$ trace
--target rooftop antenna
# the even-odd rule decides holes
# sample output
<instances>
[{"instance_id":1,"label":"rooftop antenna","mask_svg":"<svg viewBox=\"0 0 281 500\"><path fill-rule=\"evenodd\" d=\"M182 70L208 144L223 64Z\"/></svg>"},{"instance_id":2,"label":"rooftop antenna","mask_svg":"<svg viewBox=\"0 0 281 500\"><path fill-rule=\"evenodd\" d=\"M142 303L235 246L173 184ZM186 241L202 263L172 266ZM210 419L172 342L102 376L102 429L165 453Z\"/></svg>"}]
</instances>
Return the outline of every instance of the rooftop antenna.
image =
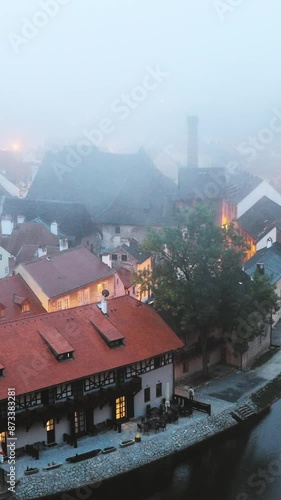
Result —
<instances>
[{"instance_id":1,"label":"rooftop antenna","mask_svg":"<svg viewBox=\"0 0 281 500\"><path fill-rule=\"evenodd\" d=\"M99 306L104 315L107 315L107 303L106 299L109 295L109 291L106 289L105 288L102 292L103 297L104 297L100 303Z\"/></svg>"}]
</instances>

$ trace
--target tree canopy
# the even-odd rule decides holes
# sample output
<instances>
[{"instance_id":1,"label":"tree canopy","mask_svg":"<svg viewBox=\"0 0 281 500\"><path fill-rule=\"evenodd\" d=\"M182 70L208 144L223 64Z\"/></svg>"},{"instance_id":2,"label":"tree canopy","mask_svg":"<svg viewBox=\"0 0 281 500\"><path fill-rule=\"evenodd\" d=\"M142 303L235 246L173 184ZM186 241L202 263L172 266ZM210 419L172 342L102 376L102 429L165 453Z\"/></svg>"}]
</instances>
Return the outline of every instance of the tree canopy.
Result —
<instances>
[{"instance_id":1,"label":"tree canopy","mask_svg":"<svg viewBox=\"0 0 281 500\"><path fill-rule=\"evenodd\" d=\"M203 371L207 374L207 340L215 328L221 328L237 352L247 351L249 341L260 331L261 324L273 309L278 308L278 298L274 289L265 276L257 275L252 280L242 270L242 258L246 248L243 240L236 232L233 223L224 229L216 224L213 210L201 204L197 204L192 210L179 212L175 225L158 230L150 229L142 247L153 254L153 268L150 276L146 273L139 276L138 280L143 288L149 287L154 296L154 305L158 311L165 311L174 316L181 331L186 335L192 332L198 332L200 336L202 355ZM243 330L242 341L236 334ZM245 323L247 327L247 336L245 332ZM235 330L236 336L232 337Z\"/></svg>"}]
</instances>

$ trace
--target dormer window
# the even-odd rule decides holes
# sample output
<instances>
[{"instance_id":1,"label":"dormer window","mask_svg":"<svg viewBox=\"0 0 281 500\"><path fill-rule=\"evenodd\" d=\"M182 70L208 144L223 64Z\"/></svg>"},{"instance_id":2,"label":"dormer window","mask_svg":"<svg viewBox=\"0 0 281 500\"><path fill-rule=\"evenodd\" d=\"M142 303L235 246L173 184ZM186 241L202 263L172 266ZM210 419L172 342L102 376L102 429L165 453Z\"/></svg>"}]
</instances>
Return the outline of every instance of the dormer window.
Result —
<instances>
[{"instance_id":1,"label":"dormer window","mask_svg":"<svg viewBox=\"0 0 281 500\"><path fill-rule=\"evenodd\" d=\"M31 307L30 308L30 303L28 299L25 299L22 303L21 308L22 312L26 312L30 311Z\"/></svg>"},{"instance_id":2,"label":"dormer window","mask_svg":"<svg viewBox=\"0 0 281 500\"><path fill-rule=\"evenodd\" d=\"M74 349L69 343L57 329L52 327L47 326L39 332L41 336L51 351L58 361L63 361L67 360L74 359Z\"/></svg>"},{"instance_id":3,"label":"dormer window","mask_svg":"<svg viewBox=\"0 0 281 500\"><path fill-rule=\"evenodd\" d=\"M16 294L14 294L13 299L14 304L18 304L21 308L22 313L23 312L27 312L30 311L30 302L27 298L19 296Z\"/></svg>"},{"instance_id":4,"label":"dormer window","mask_svg":"<svg viewBox=\"0 0 281 500\"><path fill-rule=\"evenodd\" d=\"M68 352L61 354L57 356L58 361L61 361L69 359L73 359L73 352Z\"/></svg>"},{"instance_id":5,"label":"dormer window","mask_svg":"<svg viewBox=\"0 0 281 500\"><path fill-rule=\"evenodd\" d=\"M113 348L119 347L124 345L124 340L125 338L120 332L109 320L105 315L100 318L96 317L92 319L90 317L90 321L94 327L108 346L108 347Z\"/></svg>"},{"instance_id":6,"label":"dormer window","mask_svg":"<svg viewBox=\"0 0 281 500\"><path fill-rule=\"evenodd\" d=\"M5 312L6 308L1 302L0 305L0 319L6 318L5 317Z\"/></svg>"}]
</instances>

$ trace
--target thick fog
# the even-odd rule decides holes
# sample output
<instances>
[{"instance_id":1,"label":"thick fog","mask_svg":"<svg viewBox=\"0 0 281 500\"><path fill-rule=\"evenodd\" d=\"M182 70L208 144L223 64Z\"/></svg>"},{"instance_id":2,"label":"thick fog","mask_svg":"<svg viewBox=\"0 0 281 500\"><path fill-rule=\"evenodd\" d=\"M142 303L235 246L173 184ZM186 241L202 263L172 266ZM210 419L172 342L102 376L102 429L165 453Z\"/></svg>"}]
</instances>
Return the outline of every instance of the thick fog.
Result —
<instances>
[{"instance_id":1,"label":"thick fog","mask_svg":"<svg viewBox=\"0 0 281 500\"><path fill-rule=\"evenodd\" d=\"M96 143L103 149L116 152L134 151L143 145L155 159L164 151L179 162L184 162L186 146L186 114L198 114L200 140L217 141L234 146L248 140L248 136L257 134L264 127L269 127L275 111L281 110L280 84L281 78L281 32L280 28L281 0L141 0L1 0L0 30L1 80L1 121L0 148L28 150L39 146L48 147L80 139L96 130L100 132Z\"/></svg>"}]
</instances>

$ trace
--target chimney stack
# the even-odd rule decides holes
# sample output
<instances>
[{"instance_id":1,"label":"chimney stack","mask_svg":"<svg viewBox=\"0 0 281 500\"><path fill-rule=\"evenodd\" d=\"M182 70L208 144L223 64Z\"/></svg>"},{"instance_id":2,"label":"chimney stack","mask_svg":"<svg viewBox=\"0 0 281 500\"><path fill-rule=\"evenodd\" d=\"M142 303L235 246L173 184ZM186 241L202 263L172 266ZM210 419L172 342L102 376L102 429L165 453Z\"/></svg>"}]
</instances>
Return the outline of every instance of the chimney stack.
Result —
<instances>
[{"instance_id":1,"label":"chimney stack","mask_svg":"<svg viewBox=\"0 0 281 500\"><path fill-rule=\"evenodd\" d=\"M8 216L2 216L1 221L1 231L2 235L11 235L13 232L14 225L12 217L7 215Z\"/></svg>"},{"instance_id":2,"label":"chimney stack","mask_svg":"<svg viewBox=\"0 0 281 500\"><path fill-rule=\"evenodd\" d=\"M198 117L196 116L187 116L188 133L187 156L187 167L190 168L198 168Z\"/></svg>"},{"instance_id":3,"label":"chimney stack","mask_svg":"<svg viewBox=\"0 0 281 500\"><path fill-rule=\"evenodd\" d=\"M60 238L59 241L59 247L60 251L64 251L68 249L68 242L67 238Z\"/></svg>"},{"instance_id":4,"label":"chimney stack","mask_svg":"<svg viewBox=\"0 0 281 500\"><path fill-rule=\"evenodd\" d=\"M50 229L51 233L57 236L58 234L58 225L56 221L53 221L51 224Z\"/></svg>"},{"instance_id":5,"label":"chimney stack","mask_svg":"<svg viewBox=\"0 0 281 500\"><path fill-rule=\"evenodd\" d=\"M38 259L39 258L47 256L47 248L44 246L39 246L37 250Z\"/></svg>"},{"instance_id":6,"label":"chimney stack","mask_svg":"<svg viewBox=\"0 0 281 500\"><path fill-rule=\"evenodd\" d=\"M17 223L20 224L24 223L25 219L26 218L22 215L18 215L17 218Z\"/></svg>"}]
</instances>

